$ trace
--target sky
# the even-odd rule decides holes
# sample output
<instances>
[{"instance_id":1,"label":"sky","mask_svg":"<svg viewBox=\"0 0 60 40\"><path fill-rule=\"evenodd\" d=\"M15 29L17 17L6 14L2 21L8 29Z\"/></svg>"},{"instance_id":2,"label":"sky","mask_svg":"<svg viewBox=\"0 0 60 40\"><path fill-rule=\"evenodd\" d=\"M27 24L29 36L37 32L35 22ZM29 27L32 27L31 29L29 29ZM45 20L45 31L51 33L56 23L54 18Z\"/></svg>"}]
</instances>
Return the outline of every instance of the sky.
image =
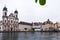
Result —
<instances>
[{"instance_id":1,"label":"sky","mask_svg":"<svg viewBox=\"0 0 60 40\"><path fill-rule=\"evenodd\" d=\"M35 0L0 0L0 20L2 20L3 11L2 10L5 5L8 9L8 10L7 14L9 15L10 13L14 13L14 12L17 8L18 12L18 15L19 21L32 22L43 22L47 20L48 19L49 19L53 22L60 22L60 0L46 0L46 4L43 6L40 5L38 1L38 3L35 3Z\"/></svg>"}]
</instances>

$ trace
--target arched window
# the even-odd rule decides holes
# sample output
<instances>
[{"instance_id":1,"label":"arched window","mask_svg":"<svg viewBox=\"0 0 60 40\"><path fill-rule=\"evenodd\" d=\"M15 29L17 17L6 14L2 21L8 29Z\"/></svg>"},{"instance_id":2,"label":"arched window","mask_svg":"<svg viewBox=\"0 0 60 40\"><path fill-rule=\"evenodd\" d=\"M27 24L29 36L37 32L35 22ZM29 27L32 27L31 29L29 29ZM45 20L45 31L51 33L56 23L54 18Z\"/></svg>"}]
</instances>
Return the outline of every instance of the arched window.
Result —
<instances>
[{"instance_id":1,"label":"arched window","mask_svg":"<svg viewBox=\"0 0 60 40\"><path fill-rule=\"evenodd\" d=\"M6 24L6 19L5 22Z\"/></svg>"},{"instance_id":2,"label":"arched window","mask_svg":"<svg viewBox=\"0 0 60 40\"><path fill-rule=\"evenodd\" d=\"M12 24L12 19L11 22Z\"/></svg>"},{"instance_id":3,"label":"arched window","mask_svg":"<svg viewBox=\"0 0 60 40\"><path fill-rule=\"evenodd\" d=\"M5 13L5 17L7 15L6 11Z\"/></svg>"},{"instance_id":4,"label":"arched window","mask_svg":"<svg viewBox=\"0 0 60 40\"><path fill-rule=\"evenodd\" d=\"M17 15L16 16L17 18Z\"/></svg>"}]
</instances>

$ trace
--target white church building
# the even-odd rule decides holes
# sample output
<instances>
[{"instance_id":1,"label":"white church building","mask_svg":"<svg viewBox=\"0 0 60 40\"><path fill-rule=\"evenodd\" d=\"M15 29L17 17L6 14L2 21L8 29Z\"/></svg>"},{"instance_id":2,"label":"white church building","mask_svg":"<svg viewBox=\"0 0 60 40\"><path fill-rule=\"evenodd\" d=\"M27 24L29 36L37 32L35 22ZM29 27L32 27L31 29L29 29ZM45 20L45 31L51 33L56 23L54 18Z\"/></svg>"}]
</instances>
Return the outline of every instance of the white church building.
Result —
<instances>
[{"instance_id":1,"label":"white church building","mask_svg":"<svg viewBox=\"0 0 60 40\"><path fill-rule=\"evenodd\" d=\"M0 31L18 31L19 26L18 21L19 21L18 16L18 11L16 10L15 9L14 13L10 13L9 17L8 15L7 17L8 12L7 14L8 10L6 6L3 8L3 10L2 21L2 25L0 22L0 26L1 30Z\"/></svg>"}]
</instances>

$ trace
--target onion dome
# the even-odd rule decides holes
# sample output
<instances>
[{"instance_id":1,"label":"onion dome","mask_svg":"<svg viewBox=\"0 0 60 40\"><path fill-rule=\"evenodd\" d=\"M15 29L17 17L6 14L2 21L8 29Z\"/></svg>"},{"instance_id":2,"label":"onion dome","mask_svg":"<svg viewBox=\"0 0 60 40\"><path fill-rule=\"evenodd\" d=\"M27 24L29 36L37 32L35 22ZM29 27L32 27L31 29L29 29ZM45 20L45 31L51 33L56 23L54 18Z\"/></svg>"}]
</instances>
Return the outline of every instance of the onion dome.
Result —
<instances>
[{"instance_id":1,"label":"onion dome","mask_svg":"<svg viewBox=\"0 0 60 40\"><path fill-rule=\"evenodd\" d=\"M18 13L17 9L16 11L15 9L14 13Z\"/></svg>"},{"instance_id":2,"label":"onion dome","mask_svg":"<svg viewBox=\"0 0 60 40\"><path fill-rule=\"evenodd\" d=\"M3 9L3 11L7 11L7 8L6 5Z\"/></svg>"}]
</instances>

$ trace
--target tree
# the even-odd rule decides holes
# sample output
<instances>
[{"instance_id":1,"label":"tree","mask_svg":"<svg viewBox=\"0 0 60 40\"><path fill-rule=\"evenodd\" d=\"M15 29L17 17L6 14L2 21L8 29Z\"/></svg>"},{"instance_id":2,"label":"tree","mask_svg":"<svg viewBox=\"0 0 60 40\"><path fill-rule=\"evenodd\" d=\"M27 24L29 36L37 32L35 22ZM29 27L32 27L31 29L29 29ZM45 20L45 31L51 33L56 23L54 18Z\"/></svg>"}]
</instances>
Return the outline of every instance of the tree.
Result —
<instances>
[{"instance_id":1,"label":"tree","mask_svg":"<svg viewBox=\"0 0 60 40\"><path fill-rule=\"evenodd\" d=\"M41 5L45 5L46 4L46 0L39 0L39 3ZM38 0L35 0L36 4L38 1Z\"/></svg>"},{"instance_id":2,"label":"tree","mask_svg":"<svg viewBox=\"0 0 60 40\"><path fill-rule=\"evenodd\" d=\"M32 30L33 31L35 31L33 27Z\"/></svg>"},{"instance_id":3,"label":"tree","mask_svg":"<svg viewBox=\"0 0 60 40\"><path fill-rule=\"evenodd\" d=\"M24 28L26 32L27 29L28 28Z\"/></svg>"}]
</instances>

